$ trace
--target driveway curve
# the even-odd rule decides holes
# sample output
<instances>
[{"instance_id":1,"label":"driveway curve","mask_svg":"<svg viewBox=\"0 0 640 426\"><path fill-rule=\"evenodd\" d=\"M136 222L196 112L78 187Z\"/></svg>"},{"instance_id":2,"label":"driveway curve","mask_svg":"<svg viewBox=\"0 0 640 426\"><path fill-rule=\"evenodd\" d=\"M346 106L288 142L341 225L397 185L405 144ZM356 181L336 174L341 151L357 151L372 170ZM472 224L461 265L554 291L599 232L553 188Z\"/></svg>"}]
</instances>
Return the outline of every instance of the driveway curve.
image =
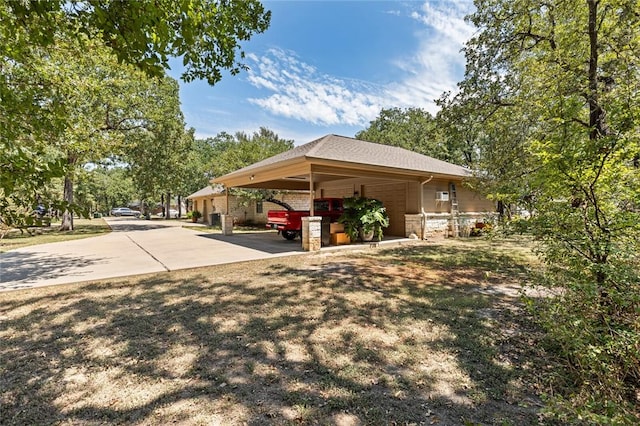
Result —
<instances>
[{"instance_id":1,"label":"driveway curve","mask_svg":"<svg viewBox=\"0 0 640 426\"><path fill-rule=\"evenodd\" d=\"M113 232L106 235L78 240L25 247L0 254L0 291L5 291L36 287L183 269L304 253L298 241L288 241L273 233L247 233L225 236L182 227L183 221L150 221L131 218L105 218Z\"/></svg>"}]
</instances>

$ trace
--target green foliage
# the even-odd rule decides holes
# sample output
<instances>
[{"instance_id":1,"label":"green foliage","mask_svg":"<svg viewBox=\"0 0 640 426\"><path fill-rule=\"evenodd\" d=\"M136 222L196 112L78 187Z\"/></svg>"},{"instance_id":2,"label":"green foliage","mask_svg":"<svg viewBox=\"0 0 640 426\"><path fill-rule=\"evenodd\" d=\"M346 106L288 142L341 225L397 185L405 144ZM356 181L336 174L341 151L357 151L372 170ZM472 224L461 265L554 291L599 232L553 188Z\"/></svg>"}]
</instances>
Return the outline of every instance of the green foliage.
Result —
<instances>
[{"instance_id":1,"label":"green foliage","mask_svg":"<svg viewBox=\"0 0 640 426\"><path fill-rule=\"evenodd\" d=\"M38 51L31 46L26 38L28 32L43 28L41 20L37 19L23 23L17 22L12 14L9 2L0 2L0 49L0 222L14 226L28 226L32 209L37 205L39 190L53 178L62 176L65 172L66 160L56 149L49 146L47 140L63 131L66 123L59 100L56 96L56 87L52 80L54 76L52 72L40 66Z\"/></svg>"},{"instance_id":2,"label":"green foliage","mask_svg":"<svg viewBox=\"0 0 640 426\"><path fill-rule=\"evenodd\" d=\"M212 139L192 139L188 151L182 161L184 166L180 168L179 181L179 186L171 191L177 194L188 195L197 191L208 185L213 177L211 170L211 165L215 158L215 152L211 143Z\"/></svg>"},{"instance_id":3,"label":"green foliage","mask_svg":"<svg viewBox=\"0 0 640 426\"><path fill-rule=\"evenodd\" d=\"M360 238L363 234L367 234L373 231L376 238L380 241L383 237L383 228L389 227L389 218L386 212L386 209L381 201L362 197L347 197L343 201L344 212L338 220L338 222L344 224L345 228L345 232L353 242Z\"/></svg>"},{"instance_id":4,"label":"green foliage","mask_svg":"<svg viewBox=\"0 0 640 426\"><path fill-rule=\"evenodd\" d=\"M234 135L223 132L211 139L207 139L212 151L212 161L210 166L213 176L221 176L235 171L291 149L294 147L294 141L280 138L273 130L262 127L251 135L239 131ZM247 203L251 200L263 200L274 196L275 192L270 190L256 189L245 189L233 188L233 195L240 197L241 203Z\"/></svg>"},{"instance_id":5,"label":"green foliage","mask_svg":"<svg viewBox=\"0 0 640 426\"><path fill-rule=\"evenodd\" d=\"M184 161L188 158L188 153L193 141L193 130L186 131L184 120L180 107L177 82L169 77L156 80L154 85L148 89L148 99L151 105L141 126L133 132L129 139L129 144L122 158L128 166L139 197L141 201L157 198L162 194L173 192L178 193L184 188L184 181L185 171L190 165Z\"/></svg>"},{"instance_id":6,"label":"green foliage","mask_svg":"<svg viewBox=\"0 0 640 426\"><path fill-rule=\"evenodd\" d=\"M64 200L67 212L61 227L72 230L72 211L79 213L87 210L74 201L74 183L83 179L85 164L99 163L110 157L118 157L129 161L138 146L146 142L151 134L161 137L159 129L178 126L182 132L184 125L179 108L177 84L169 79L152 79L132 66L119 63L109 49L94 41L79 35L77 39L66 39L54 34L45 49L37 46L23 48L22 63L12 59L8 54L0 58L6 71L2 93L11 100L25 97L24 103L38 104L40 108L19 108L23 104L5 106L3 101L2 122L12 123L2 135L2 154L3 171L0 190L6 196L0 207L0 216L9 216L9 210L36 204L48 182L57 177L64 177L64 194L58 201ZM86 194L82 194L85 208L93 203ZM32 82L37 82L38 91L31 90ZM150 165L152 171L158 165ZM20 218L14 214L10 215L15 219ZM29 215L23 215L26 222Z\"/></svg>"},{"instance_id":7,"label":"green foliage","mask_svg":"<svg viewBox=\"0 0 640 426\"><path fill-rule=\"evenodd\" d=\"M359 139L403 148L439 159L457 164L468 165L469 161L459 147L449 141L456 142L453 138L446 140L440 131L436 120L428 111L418 108L411 108L405 109L397 108L381 109L379 117L369 123L369 127L357 133L355 137Z\"/></svg>"},{"instance_id":8,"label":"green foliage","mask_svg":"<svg viewBox=\"0 0 640 426\"><path fill-rule=\"evenodd\" d=\"M176 2L167 0L153 1L52 0L44 2L0 1L0 115L0 221L11 216L12 223L18 225L29 218L29 210L41 197L41 190L54 178L65 177L64 205L70 210L80 211L73 199L74 182L81 177L83 167L89 163L99 163L110 156L127 160L141 153L140 145L164 137L171 140L158 150L163 161L144 174L139 168L134 171L140 177L139 190L143 195L163 187L184 189L185 167L177 169L175 158L185 159L187 154L175 155L182 147L177 141L185 138L183 126L176 89L172 93L164 88L169 56L181 57L185 66L183 80L206 79L211 85L220 80L224 69L235 75L245 67L240 61L244 55L238 43L268 29L270 15L258 1L226 2L203 0ZM167 170L180 170L181 179L174 179L175 185L168 185ZM62 227L72 227L72 214L66 214ZM164 167L165 179L160 179L153 168ZM84 194L83 204L92 203Z\"/></svg>"},{"instance_id":9,"label":"green foliage","mask_svg":"<svg viewBox=\"0 0 640 426\"><path fill-rule=\"evenodd\" d=\"M238 60L244 57L238 41L247 41L256 33L263 33L269 26L271 14L257 1L226 2L211 0L174 1L169 0L112 1L96 0L53 0L45 2L2 1L0 16L6 24L14 27L26 25L25 38L28 44L35 46L46 46L53 42L53 34L41 28L57 28L59 32L70 38L75 38L82 33L92 38L100 37L102 41L117 57L119 61L135 65L151 75L162 76L164 69L168 68L168 57L181 57L185 66L183 80L206 79L212 86L222 78L222 69L234 74L247 67Z\"/></svg>"},{"instance_id":10,"label":"green foliage","mask_svg":"<svg viewBox=\"0 0 640 426\"><path fill-rule=\"evenodd\" d=\"M195 221L202 217L202 213L200 211L196 210L192 210L188 212L187 211L186 217Z\"/></svg>"},{"instance_id":11,"label":"green foliage","mask_svg":"<svg viewBox=\"0 0 640 426\"><path fill-rule=\"evenodd\" d=\"M544 283L556 291L538 307L539 315L567 368L558 384L549 410L563 421L602 424L635 424L640 414L638 392L640 388L640 258L640 98L640 74L636 73L640 57L640 21L636 1L618 0L604 2L580 0L541 2L522 0L477 0L477 11L469 18L480 30L466 47L467 69L458 94L441 99L448 136L469 140L478 156L478 175L475 185L503 203L526 203L533 216L524 223L540 244L540 254L549 267Z\"/></svg>"},{"instance_id":12,"label":"green foliage","mask_svg":"<svg viewBox=\"0 0 640 426\"><path fill-rule=\"evenodd\" d=\"M77 204L88 210L106 213L112 208L122 206L126 206L133 200L137 199L137 192L130 174L128 170L123 167L99 166L87 171L83 174L77 182L77 188L75 195Z\"/></svg>"},{"instance_id":13,"label":"green foliage","mask_svg":"<svg viewBox=\"0 0 640 426\"><path fill-rule=\"evenodd\" d=\"M215 153L214 160L212 164L212 171L214 176L221 176L232 172L293 148L293 140L281 139L274 131L262 127L251 135L242 132L238 132L232 136L226 133L221 133L211 140L211 145Z\"/></svg>"}]
</instances>

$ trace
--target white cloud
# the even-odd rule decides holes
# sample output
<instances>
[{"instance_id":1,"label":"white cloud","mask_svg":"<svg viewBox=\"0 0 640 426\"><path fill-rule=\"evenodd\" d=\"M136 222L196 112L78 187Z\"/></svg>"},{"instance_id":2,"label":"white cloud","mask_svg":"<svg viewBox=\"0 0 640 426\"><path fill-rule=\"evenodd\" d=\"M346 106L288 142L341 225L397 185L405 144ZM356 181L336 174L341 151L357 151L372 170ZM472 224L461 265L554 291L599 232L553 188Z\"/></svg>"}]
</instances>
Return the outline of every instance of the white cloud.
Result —
<instances>
[{"instance_id":1,"label":"white cloud","mask_svg":"<svg viewBox=\"0 0 640 426\"><path fill-rule=\"evenodd\" d=\"M292 53L277 49L271 49L262 57L252 56L248 58L253 61L248 79L253 86L273 92L270 96L259 98L250 98L249 101L267 110L273 114L301 120L320 125L361 125L373 119L384 104L384 100L378 93L382 92L373 85L356 81L339 79L322 73L312 66L301 61Z\"/></svg>"},{"instance_id":2,"label":"white cloud","mask_svg":"<svg viewBox=\"0 0 640 426\"><path fill-rule=\"evenodd\" d=\"M365 126L378 115L382 108L397 107L422 107L434 113L438 110L434 102L443 92L455 90L457 81L462 77L465 59L460 51L465 43L473 34L475 28L464 21L464 16L472 12L473 4L469 1L426 1L421 7L408 13L408 17L423 25L423 29L415 35L419 38L418 49L407 57L395 60L391 65L401 70L406 76L397 81L383 86L368 82L336 78L321 71L299 59L294 52L272 49L260 57L252 53L247 56L251 69L248 76L250 84L269 93L262 97L253 97L248 101L275 115L295 119L322 126L346 125L355 126Z\"/></svg>"},{"instance_id":3,"label":"white cloud","mask_svg":"<svg viewBox=\"0 0 640 426\"><path fill-rule=\"evenodd\" d=\"M389 95L396 98L398 104L411 105L423 107L433 113L437 112L437 107L434 102L446 91L455 91L457 83L462 76L465 60L461 50L474 33L475 29L472 25L464 21L464 16L474 11L472 3L467 1L450 1L436 2L426 1L418 11L412 11L411 17L424 25L424 33L421 33L419 47L413 56L400 61L396 61L396 65L407 73L407 77L403 81L395 83L389 86Z\"/></svg>"},{"instance_id":4,"label":"white cloud","mask_svg":"<svg viewBox=\"0 0 640 426\"><path fill-rule=\"evenodd\" d=\"M468 1L460 1L434 2L427 1L423 5L420 12L416 11L412 12L411 17L436 31L444 39L450 40L454 44L461 46L473 35L474 27L463 20L465 15L471 13L473 5Z\"/></svg>"}]
</instances>

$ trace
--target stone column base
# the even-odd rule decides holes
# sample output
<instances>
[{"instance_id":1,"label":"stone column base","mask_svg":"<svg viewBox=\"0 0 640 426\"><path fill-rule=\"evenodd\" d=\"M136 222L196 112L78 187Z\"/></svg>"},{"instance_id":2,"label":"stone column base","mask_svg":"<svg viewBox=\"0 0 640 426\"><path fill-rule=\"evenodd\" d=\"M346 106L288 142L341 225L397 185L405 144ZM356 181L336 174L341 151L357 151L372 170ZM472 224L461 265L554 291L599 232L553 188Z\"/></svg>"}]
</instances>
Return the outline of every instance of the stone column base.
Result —
<instances>
[{"instance_id":1,"label":"stone column base","mask_svg":"<svg viewBox=\"0 0 640 426\"><path fill-rule=\"evenodd\" d=\"M221 224L222 234L225 235L232 235L233 233L233 216L231 215L221 215Z\"/></svg>"},{"instance_id":2,"label":"stone column base","mask_svg":"<svg viewBox=\"0 0 640 426\"><path fill-rule=\"evenodd\" d=\"M319 251L321 247L321 227L322 217L316 216L311 217L302 217L302 242L303 250L308 251Z\"/></svg>"}]
</instances>

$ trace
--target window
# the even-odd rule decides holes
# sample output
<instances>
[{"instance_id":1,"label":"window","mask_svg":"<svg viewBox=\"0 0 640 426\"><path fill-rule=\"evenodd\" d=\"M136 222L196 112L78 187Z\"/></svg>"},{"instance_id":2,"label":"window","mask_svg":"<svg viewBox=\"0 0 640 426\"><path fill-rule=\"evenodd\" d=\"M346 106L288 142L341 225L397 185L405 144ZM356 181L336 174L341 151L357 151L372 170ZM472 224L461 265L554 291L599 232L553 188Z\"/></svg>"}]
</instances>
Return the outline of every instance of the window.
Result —
<instances>
[{"instance_id":1,"label":"window","mask_svg":"<svg viewBox=\"0 0 640 426\"><path fill-rule=\"evenodd\" d=\"M256 201L256 213L258 214L262 214L263 212L263 205L262 201Z\"/></svg>"},{"instance_id":2,"label":"window","mask_svg":"<svg viewBox=\"0 0 640 426\"><path fill-rule=\"evenodd\" d=\"M327 200L314 200L314 211L329 211L329 201Z\"/></svg>"}]
</instances>

